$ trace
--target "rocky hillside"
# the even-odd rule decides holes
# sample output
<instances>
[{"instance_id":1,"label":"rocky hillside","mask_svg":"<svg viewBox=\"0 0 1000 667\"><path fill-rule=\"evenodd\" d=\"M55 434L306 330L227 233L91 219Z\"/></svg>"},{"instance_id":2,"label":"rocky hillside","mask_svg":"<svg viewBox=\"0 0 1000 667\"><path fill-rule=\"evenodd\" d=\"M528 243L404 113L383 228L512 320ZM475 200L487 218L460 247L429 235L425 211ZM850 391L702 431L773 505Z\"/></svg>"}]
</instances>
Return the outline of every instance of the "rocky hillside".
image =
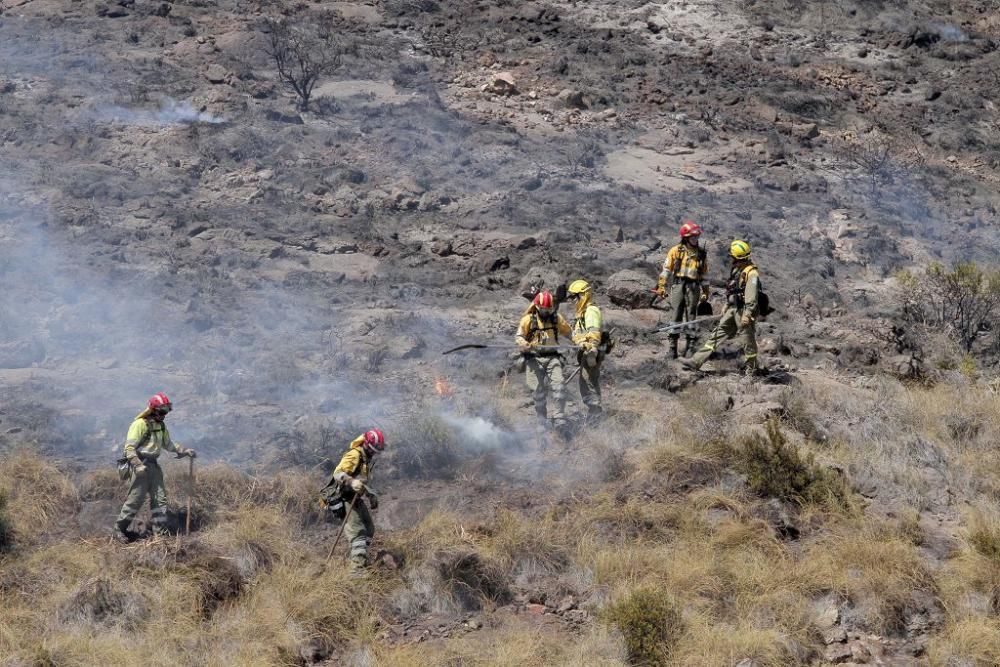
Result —
<instances>
[{"instance_id":1,"label":"rocky hillside","mask_svg":"<svg viewBox=\"0 0 1000 667\"><path fill-rule=\"evenodd\" d=\"M1000 166L1000 16L992 2L591 1L481 2L394 0L359 2L0 0L0 467L0 547L0 652L10 664L134 664L127 646L173 646L163 664L312 664L821 664L825 663L1000 665L1000 535L996 329L976 321L968 345L929 320L915 326L904 270L920 276L934 262L996 264ZM574 386L569 413L578 431L569 442L536 435L527 391L504 352L439 353L462 342L510 342L531 285L555 286L580 277L590 280L619 343L606 368L607 421L585 429ZM685 218L706 229L715 307L720 308L729 240L748 239L777 311L758 332L769 378L741 379L734 350L696 377L667 359L649 289ZM120 550L104 543L121 490L107 474L132 415L159 389L173 397L172 433L216 467L198 483L196 537ZM388 499L378 517L380 562L372 581L342 583L340 563L321 569L333 531L309 502L346 442L373 423L387 431L391 451L377 474ZM270 54L276 24L304 30L335 56L305 105L282 79ZM183 469L167 472L175 504L184 498ZM352 601L330 612L319 601L339 595Z\"/></svg>"}]
</instances>

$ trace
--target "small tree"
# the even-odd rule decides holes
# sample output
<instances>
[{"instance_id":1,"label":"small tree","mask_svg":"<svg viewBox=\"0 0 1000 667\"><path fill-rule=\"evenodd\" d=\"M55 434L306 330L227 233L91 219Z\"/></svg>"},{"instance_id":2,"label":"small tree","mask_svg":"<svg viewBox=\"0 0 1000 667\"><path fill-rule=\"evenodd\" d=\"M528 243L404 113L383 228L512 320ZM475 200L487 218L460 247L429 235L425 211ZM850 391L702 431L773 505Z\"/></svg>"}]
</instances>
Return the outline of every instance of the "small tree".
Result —
<instances>
[{"instance_id":1,"label":"small tree","mask_svg":"<svg viewBox=\"0 0 1000 667\"><path fill-rule=\"evenodd\" d=\"M308 110L314 87L321 76L335 72L342 63L343 52L331 33L320 27L304 22L292 24L285 18L265 18L264 23L268 41L265 49L274 62L279 80L293 90L299 99L298 108L303 111Z\"/></svg>"},{"instance_id":2,"label":"small tree","mask_svg":"<svg viewBox=\"0 0 1000 667\"><path fill-rule=\"evenodd\" d=\"M863 136L859 136L846 147L845 156L849 163L861 170L869 184L871 189L870 194L873 200L878 200L879 186L890 179L892 163L892 144L888 138L878 131L872 131Z\"/></svg>"},{"instance_id":3,"label":"small tree","mask_svg":"<svg viewBox=\"0 0 1000 667\"><path fill-rule=\"evenodd\" d=\"M938 263L931 264L923 274L902 273L897 277L900 287L903 309L903 318L907 321L945 330L963 349L966 353L970 353L981 331L991 329L1000 313L1000 269L987 270L972 262L959 262L950 271Z\"/></svg>"}]
</instances>

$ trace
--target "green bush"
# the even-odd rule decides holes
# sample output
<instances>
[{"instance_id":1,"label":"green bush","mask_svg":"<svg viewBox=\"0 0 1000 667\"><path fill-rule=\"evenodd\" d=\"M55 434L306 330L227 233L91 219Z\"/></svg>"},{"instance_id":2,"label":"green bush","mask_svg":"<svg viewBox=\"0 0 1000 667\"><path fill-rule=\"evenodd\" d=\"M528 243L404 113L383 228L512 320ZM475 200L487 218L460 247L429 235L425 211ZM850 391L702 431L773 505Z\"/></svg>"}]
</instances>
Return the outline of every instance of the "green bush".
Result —
<instances>
[{"instance_id":1,"label":"green bush","mask_svg":"<svg viewBox=\"0 0 1000 667\"><path fill-rule=\"evenodd\" d=\"M683 621L680 611L674 603L663 591L649 587L636 588L626 596L608 607L604 613L604 620L617 628L623 635L631 664L651 666L664 664L683 631Z\"/></svg>"},{"instance_id":2,"label":"green bush","mask_svg":"<svg viewBox=\"0 0 1000 667\"><path fill-rule=\"evenodd\" d=\"M817 465L811 455L803 455L796 447L788 442L776 418L766 424L766 437L756 433L745 438L738 453L737 469L746 476L750 490L759 495L789 501L801 506L813 502L846 509L850 502L850 493L842 476L836 472Z\"/></svg>"},{"instance_id":3,"label":"green bush","mask_svg":"<svg viewBox=\"0 0 1000 667\"><path fill-rule=\"evenodd\" d=\"M14 542L13 529L7 514L7 496L0 490L0 553L10 551Z\"/></svg>"}]
</instances>

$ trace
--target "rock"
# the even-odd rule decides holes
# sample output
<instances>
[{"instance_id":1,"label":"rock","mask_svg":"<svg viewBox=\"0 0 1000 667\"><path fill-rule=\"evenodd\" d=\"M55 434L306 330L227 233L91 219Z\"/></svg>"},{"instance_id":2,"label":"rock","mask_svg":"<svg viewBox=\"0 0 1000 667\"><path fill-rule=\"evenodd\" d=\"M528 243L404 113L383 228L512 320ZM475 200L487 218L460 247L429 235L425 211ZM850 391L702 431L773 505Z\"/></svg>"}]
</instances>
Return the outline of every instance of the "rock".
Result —
<instances>
[{"instance_id":1,"label":"rock","mask_svg":"<svg viewBox=\"0 0 1000 667\"><path fill-rule=\"evenodd\" d=\"M426 342L420 337L411 335L393 336L388 348L394 358L403 359L411 359L421 357L426 347Z\"/></svg>"},{"instance_id":2,"label":"rock","mask_svg":"<svg viewBox=\"0 0 1000 667\"><path fill-rule=\"evenodd\" d=\"M525 606L525 611L532 615L543 615L547 611L547 607L544 604L530 603Z\"/></svg>"},{"instance_id":3,"label":"rock","mask_svg":"<svg viewBox=\"0 0 1000 667\"><path fill-rule=\"evenodd\" d=\"M656 295L651 291L649 275L633 270L623 270L611 275L608 279L606 285L606 291L610 300L616 305L631 309L651 307Z\"/></svg>"},{"instance_id":4,"label":"rock","mask_svg":"<svg viewBox=\"0 0 1000 667\"><path fill-rule=\"evenodd\" d=\"M838 626L834 626L823 631L822 634L823 640L826 645L830 645L835 644L847 642L847 634L845 628Z\"/></svg>"},{"instance_id":5,"label":"rock","mask_svg":"<svg viewBox=\"0 0 1000 667\"><path fill-rule=\"evenodd\" d=\"M509 72L500 72L495 74L485 88L486 91L495 95L512 96L519 94L513 75Z\"/></svg>"},{"instance_id":6,"label":"rock","mask_svg":"<svg viewBox=\"0 0 1000 667\"><path fill-rule=\"evenodd\" d=\"M325 660L329 657L330 653L319 641L314 640L310 640L298 646L299 655L305 664L314 664Z\"/></svg>"},{"instance_id":7,"label":"rock","mask_svg":"<svg viewBox=\"0 0 1000 667\"><path fill-rule=\"evenodd\" d=\"M433 241L429 248L431 253L441 257L446 257L454 254L452 242L448 240Z\"/></svg>"},{"instance_id":8,"label":"rock","mask_svg":"<svg viewBox=\"0 0 1000 667\"><path fill-rule=\"evenodd\" d=\"M847 644L835 644L834 645L828 646L824 652L824 657L827 662L834 664L841 664L849 661L853 657L851 649Z\"/></svg>"},{"instance_id":9,"label":"rock","mask_svg":"<svg viewBox=\"0 0 1000 667\"><path fill-rule=\"evenodd\" d=\"M533 191L538 189L542 186L543 182L541 178L537 176L534 176L524 181L520 187L526 191Z\"/></svg>"},{"instance_id":10,"label":"rock","mask_svg":"<svg viewBox=\"0 0 1000 667\"><path fill-rule=\"evenodd\" d=\"M21 340L0 344L0 368L10 369L21 368L28 368L35 364L44 361L46 354L44 346L36 340Z\"/></svg>"},{"instance_id":11,"label":"rock","mask_svg":"<svg viewBox=\"0 0 1000 667\"><path fill-rule=\"evenodd\" d=\"M840 620L840 612L837 597L831 594L826 596L819 600L814 604L815 621L817 627L822 630L828 629L837 625Z\"/></svg>"},{"instance_id":12,"label":"rock","mask_svg":"<svg viewBox=\"0 0 1000 667\"><path fill-rule=\"evenodd\" d=\"M557 608L557 613L563 614L576 608L577 603L575 598L571 595L563 597Z\"/></svg>"},{"instance_id":13,"label":"rock","mask_svg":"<svg viewBox=\"0 0 1000 667\"><path fill-rule=\"evenodd\" d=\"M481 619L477 618L470 618L465 624L469 629L473 630L477 630L483 628L483 623Z\"/></svg>"},{"instance_id":14,"label":"rock","mask_svg":"<svg viewBox=\"0 0 1000 667\"><path fill-rule=\"evenodd\" d=\"M816 123L807 123L803 124L793 124L791 130L792 136L801 140L809 140L818 137L820 134L818 126Z\"/></svg>"},{"instance_id":15,"label":"rock","mask_svg":"<svg viewBox=\"0 0 1000 667\"><path fill-rule=\"evenodd\" d=\"M487 257L481 260L480 265L481 270L486 273L499 271L510 268L510 258L507 256L497 256L493 257Z\"/></svg>"},{"instance_id":16,"label":"rock","mask_svg":"<svg viewBox=\"0 0 1000 667\"><path fill-rule=\"evenodd\" d=\"M556 101L558 106L569 109L586 109L587 105L584 99L584 95L581 91L573 89L562 89L557 95Z\"/></svg>"},{"instance_id":17,"label":"rock","mask_svg":"<svg viewBox=\"0 0 1000 667\"><path fill-rule=\"evenodd\" d=\"M767 518L769 522L778 534L783 538L793 540L798 539L800 535L800 531L791 505L775 498L771 498L766 505Z\"/></svg>"},{"instance_id":18,"label":"rock","mask_svg":"<svg viewBox=\"0 0 1000 667\"><path fill-rule=\"evenodd\" d=\"M226 68L219 64L213 64L208 66L204 73L206 80L213 84L221 84L226 82L228 75Z\"/></svg>"},{"instance_id":19,"label":"rock","mask_svg":"<svg viewBox=\"0 0 1000 667\"><path fill-rule=\"evenodd\" d=\"M863 642L855 641L850 644L850 648L851 656L855 662L863 664L868 664L872 657L872 653L868 647Z\"/></svg>"},{"instance_id":20,"label":"rock","mask_svg":"<svg viewBox=\"0 0 1000 667\"><path fill-rule=\"evenodd\" d=\"M172 10L172 5L166 2L161 2L151 11L152 15L159 17L167 17Z\"/></svg>"}]
</instances>

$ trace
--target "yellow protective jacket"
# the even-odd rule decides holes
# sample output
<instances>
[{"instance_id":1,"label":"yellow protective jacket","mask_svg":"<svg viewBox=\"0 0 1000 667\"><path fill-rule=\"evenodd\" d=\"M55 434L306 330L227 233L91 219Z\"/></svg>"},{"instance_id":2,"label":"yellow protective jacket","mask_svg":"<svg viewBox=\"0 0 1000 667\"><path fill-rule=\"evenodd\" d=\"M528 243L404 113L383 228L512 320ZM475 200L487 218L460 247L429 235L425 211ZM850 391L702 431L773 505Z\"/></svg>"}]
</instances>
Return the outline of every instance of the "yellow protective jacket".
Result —
<instances>
[{"instance_id":1,"label":"yellow protective jacket","mask_svg":"<svg viewBox=\"0 0 1000 667\"><path fill-rule=\"evenodd\" d=\"M558 312L553 320L545 321L539 315L533 303L527 308L519 323L518 330L515 340L518 347L550 346L559 344L559 335L572 339L573 332L567 321Z\"/></svg>"},{"instance_id":2,"label":"yellow protective jacket","mask_svg":"<svg viewBox=\"0 0 1000 667\"><path fill-rule=\"evenodd\" d=\"M572 339L574 344L579 345L587 350L595 349L600 345L602 338L603 321L602 314L599 308L591 302L591 295L587 292L577 303Z\"/></svg>"},{"instance_id":3,"label":"yellow protective jacket","mask_svg":"<svg viewBox=\"0 0 1000 667\"><path fill-rule=\"evenodd\" d=\"M369 460L363 449L364 435L362 434L353 440L350 444L349 450L345 452L338 466L335 468L333 476L335 481L343 483L346 478L360 478L364 480L368 478L369 466Z\"/></svg>"},{"instance_id":4,"label":"yellow protective jacket","mask_svg":"<svg viewBox=\"0 0 1000 667\"><path fill-rule=\"evenodd\" d=\"M173 442L164 423L154 420L147 410L136 417L128 431L124 448L124 456L134 464L136 460L157 459L163 449L176 453L183 450Z\"/></svg>"},{"instance_id":5,"label":"yellow protective jacket","mask_svg":"<svg viewBox=\"0 0 1000 667\"><path fill-rule=\"evenodd\" d=\"M736 267L732 268L729 284L727 288L728 296L727 303L741 311L741 315L748 315L755 320L758 313L759 287L759 273L756 266L751 263L743 267Z\"/></svg>"},{"instance_id":6,"label":"yellow protective jacket","mask_svg":"<svg viewBox=\"0 0 1000 667\"><path fill-rule=\"evenodd\" d=\"M672 283L674 279L692 280L700 282L704 280L708 270L707 253L701 248L692 248L683 242L672 247L668 252L663 265L658 285L663 288Z\"/></svg>"}]
</instances>

